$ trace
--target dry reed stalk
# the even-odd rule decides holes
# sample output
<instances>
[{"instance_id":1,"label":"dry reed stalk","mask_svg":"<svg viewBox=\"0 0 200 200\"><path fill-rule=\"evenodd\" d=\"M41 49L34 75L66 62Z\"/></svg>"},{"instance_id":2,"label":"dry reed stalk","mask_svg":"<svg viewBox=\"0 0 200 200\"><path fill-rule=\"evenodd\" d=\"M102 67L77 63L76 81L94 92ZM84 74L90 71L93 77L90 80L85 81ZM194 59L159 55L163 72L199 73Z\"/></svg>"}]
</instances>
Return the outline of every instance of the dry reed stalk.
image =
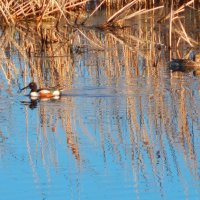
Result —
<instances>
[{"instance_id":1,"label":"dry reed stalk","mask_svg":"<svg viewBox=\"0 0 200 200\"><path fill-rule=\"evenodd\" d=\"M185 10L185 7L190 5L194 3L194 0L190 0L190 1L185 4L184 4L178 8L175 12L175 14L179 14L181 12Z\"/></svg>"},{"instance_id":2,"label":"dry reed stalk","mask_svg":"<svg viewBox=\"0 0 200 200\"><path fill-rule=\"evenodd\" d=\"M61 7L57 1L55 1L55 3L59 10L61 14L65 19L68 25L70 24L70 23L67 17L66 16L64 11Z\"/></svg>"},{"instance_id":3,"label":"dry reed stalk","mask_svg":"<svg viewBox=\"0 0 200 200\"><path fill-rule=\"evenodd\" d=\"M9 4L8 6L7 1L5 4L1 4L1 9L4 10L4 14L5 14L9 22L9 19L13 25L14 24L14 20L9 8Z\"/></svg>"},{"instance_id":4,"label":"dry reed stalk","mask_svg":"<svg viewBox=\"0 0 200 200\"><path fill-rule=\"evenodd\" d=\"M15 18L19 17L21 15L25 17L28 17L30 15L34 15L37 13L35 12L33 13L29 12L33 10L30 8L30 3L28 2L24 2L24 3L23 5L19 5L15 8L13 10L13 14L11 15L15 16Z\"/></svg>"},{"instance_id":5,"label":"dry reed stalk","mask_svg":"<svg viewBox=\"0 0 200 200\"><path fill-rule=\"evenodd\" d=\"M139 15L145 14L149 12L154 11L165 7L163 6L158 6L160 7L156 7L151 9L146 10L148 9L142 9L138 11L134 12L134 13L124 17L125 18L119 19L122 20L127 20Z\"/></svg>"},{"instance_id":6,"label":"dry reed stalk","mask_svg":"<svg viewBox=\"0 0 200 200\"><path fill-rule=\"evenodd\" d=\"M99 9L105 2L107 0L102 0L101 2L94 10L89 16L88 18L92 17Z\"/></svg>"},{"instance_id":7,"label":"dry reed stalk","mask_svg":"<svg viewBox=\"0 0 200 200\"><path fill-rule=\"evenodd\" d=\"M67 107L69 108L67 109L65 109L65 115L64 115L62 120L63 124L63 127L65 131L66 135L66 142L69 148L71 149L72 153L77 161L79 161L81 160L80 153L79 149L78 138L75 133L73 126L73 118L70 116L73 116L74 101L73 100L69 100L71 101L68 101L68 105L71 105Z\"/></svg>"},{"instance_id":8,"label":"dry reed stalk","mask_svg":"<svg viewBox=\"0 0 200 200\"><path fill-rule=\"evenodd\" d=\"M109 24L109 23L113 23L117 18L118 17L122 14L125 14L123 13L132 7L132 6L138 2L138 0L134 0L132 1L122 8L115 13L108 19L106 23Z\"/></svg>"},{"instance_id":9,"label":"dry reed stalk","mask_svg":"<svg viewBox=\"0 0 200 200\"><path fill-rule=\"evenodd\" d=\"M181 27L182 31L184 35L184 38L186 38L186 40L188 43L188 45L189 43L191 47L195 46L192 44L191 43L189 37L186 32L185 29L182 24L179 18L178 21Z\"/></svg>"},{"instance_id":10,"label":"dry reed stalk","mask_svg":"<svg viewBox=\"0 0 200 200\"><path fill-rule=\"evenodd\" d=\"M1 67L1 68L3 72L4 76L8 82L9 84L10 82L10 77L9 79L8 75L5 70L2 64Z\"/></svg>"},{"instance_id":11,"label":"dry reed stalk","mask_svg":"<svg viewBox=\"0 0 200 200\"><path fill-rule=\"evenodd\" d=\"M105 48L100 44L98 44L98 43L91 39L84 33L79 29L77 27L78 32L87 40L93 45L103 50Z\"/></svg>"},{"instance_id":12,"label":"dry reed stalk","mask_svg":"<svg viewBox=\"0 0 200 200\"><path fill-rule=\"evenodd\" d=\"M128 117L130 121L129 125L130 135L133 135L134 139L132 139L132 144L133 146L137 146L138 150L138 155L137 155L139 159L141 164L143 163L142 154L140 150L142 149L141 146L142 139L141 138L140 124L139 125L137 118L137 114L135 113L141 113L140 109L138 112L137 98L127 98L127 105L128 111L127 109Z\"/></svg>"},{"instance_id":13,"label":"dry reed stalk","mask_svg":"<svg viewBox=\"0 0 200 200\"><path fill-rule=\"evenodd\" d=\"M196 41L192 38L188 36L182 23L179 18L175 18L179 20L178 21L179 26L178 27L177 23L174 22L174 27L173 32L174 32L190 45L192 47L194 47L194 45L198 45L198 41ZM180 44L180 41L179 42Z\"/></svg>"},{"instance_id":14,"label":"dry reed stalk","mask_svg":"<svg viewBox=\"0 0 200 200\"><path fill-rule=\"evenodd\" d=\"M36 169L35 162L34 163L33 159L34 161L32 153L31 149L32 150L29 140L29 132L28 134L29 123L28 118L29 120L28 113L29 115L28 110L28 109L29 108L25 107L25 116L26 132L26 146L29 160L33 174L34 178L37 184L38 182L39 184L39 176ZM35 132L38 133L38 131Z\"/></svg>"},{"instance_id":15,"label":"dry reed stalk","mask_svg":"<svg viewBox=\"0 0 200 200\"><path fill-rule=\"evenodd\" d=\"M127 42L129 41L127 41L123 38L121 37L120 39L120 36L113 33L109 33L110 36L112 37L120 44L127 47L128 48L132 51L134 52L135 51L133 47Z\"/></svg>"},{"instance_id":16,"label":"dry reed stalk","mask_svg":"<svg viewBox=\"0 0 200 200\"><path fill-rule=\"evenodd\" d=\"M127 35L124 37L126 37L134 41L136 41L140 43L146 44L159 45L164 46L164 43L159 42L145 38L140 38L133 35Z\"/></svg>"},{"instance_id":17,"label":"dry reed stalk","mask_svg":"<svg viewBox=\"0 0 200 200\"><path fill-rule=\"evenodd\" d=\"M65 9L69 9L78 7L78 6L86 4L89 0L83 0L80 2L73 2L73 4L67 5L70 3L66 3L65 5Z\"/></svg>"},{"instance_id":18,"label":"dry reed stalk","mask_svg":"<svg viewBox=\"0 0 200 200\"><path fill-rule=\"evenodd\" d=\"M6 14L1 6L0 5L0 10L2 15L3 15L5 21L8 26L10 25L10 23L6 15Z\"/></svg>"},{"instance_id":19,"label":"dry reed stalk","mask_svg":"<svg viewBox=\"0 0 200 200\"><path fill-rule=\"evenodd\" d=\"M102 0L102 1L93 11L87 18L83 20L81 24L83 24L96 13L99 9L105 2L107 0Z\"/></svg>"},{"instance_id":20,"label":"dry reed stalk","mask_svg":"<svg viewBox=\"0 0 200 200\"><path fill-rule=\"evenodd\" d=\"M184 35L186 34L184 33L178 29L174 28L174 31L179 35L180 35L181 38L185 41L192 47L194 47L194 45L198 45L199 43L193 39L188 36Z\"/></svg>"},{"instance_id":21,"label":"dry reed stalk","mask_svg":"<svg viewBox=\"0 0 200 200\"><path fill-rule=\"evenodd\" d=\"M194 0L191 0L185 4L181 6L176 10L175 9L173 14L174 16L184 11L185 10L185 6L188 6L192 4ZM170 13L161 19L160 18L159 22L169 19L171 16L171 11ZM171 6L173 6L172 4Z\"/></svg>"},{"instance_id":22,"label":"dry reed stalk","mask_svg":"<svg viewBox=\"0 0 200 200\"><path fill-rule=\"evenodd\" d=\"M169 25L170 23L169 28L169 49L173 48L172 47L172 24L174 12L173 14L174 10L173 12L173 0L171 0L170 16ZM170 52L170 61L171 59L171 50Z\"/></svg>"}]
</instances>

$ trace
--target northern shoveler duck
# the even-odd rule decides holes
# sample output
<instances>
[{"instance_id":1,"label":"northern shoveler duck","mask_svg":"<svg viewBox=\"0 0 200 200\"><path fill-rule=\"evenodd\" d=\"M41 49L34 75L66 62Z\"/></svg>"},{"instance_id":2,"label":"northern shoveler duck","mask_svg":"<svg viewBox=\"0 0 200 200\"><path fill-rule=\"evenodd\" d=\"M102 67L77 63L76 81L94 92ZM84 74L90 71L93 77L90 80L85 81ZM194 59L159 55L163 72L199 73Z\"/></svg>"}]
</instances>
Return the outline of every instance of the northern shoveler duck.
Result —
<instances>
[{"instance_id":1,"label":"northern shoveler duck","mask_svg":"<svg viewBox=\"0 0 200 200\"><path fill-rule=\"evenodd\" d=\"M38 85L34 82L29 83L26 87L25 87L21 89L21 91L28 88L32 90L30 91L29 96L32 98L59 98L61 94L61 90L54 88L42 88L38 89L37 86Z\"/></svg>"},{"instance_id":2,"label":"northern shoveler duck","mask_svg":"<svg viewBox=\"0 0 200 200\"><path fill-rule=\"evenodd\" d=\"M182 71L180 72L195 71L200 70L200 55L199 53L195 55L194 56L193 60L189 59L173 59L169 64L169 69L173 71Z\"/></svg>"}]
</instances>

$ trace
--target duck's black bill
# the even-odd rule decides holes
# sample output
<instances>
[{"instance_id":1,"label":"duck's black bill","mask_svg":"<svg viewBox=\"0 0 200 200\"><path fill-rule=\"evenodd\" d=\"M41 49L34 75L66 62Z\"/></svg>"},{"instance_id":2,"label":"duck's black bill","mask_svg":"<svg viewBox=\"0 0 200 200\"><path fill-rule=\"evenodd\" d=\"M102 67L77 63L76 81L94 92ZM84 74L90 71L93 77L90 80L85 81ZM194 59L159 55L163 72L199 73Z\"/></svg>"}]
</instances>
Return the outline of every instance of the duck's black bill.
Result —
<instances>
[{"instance_id":1,"label":"duck's black bill","mask_svg":"<svg viewBox=\"0 0 200 200\"><path fill-rule=\"evenodd\" d=\"M26 87L19 89L18 93L19 91L19 93L23 91L25 89L29 87L30 86L26 86Z\"/></svg>"}]
</instances>

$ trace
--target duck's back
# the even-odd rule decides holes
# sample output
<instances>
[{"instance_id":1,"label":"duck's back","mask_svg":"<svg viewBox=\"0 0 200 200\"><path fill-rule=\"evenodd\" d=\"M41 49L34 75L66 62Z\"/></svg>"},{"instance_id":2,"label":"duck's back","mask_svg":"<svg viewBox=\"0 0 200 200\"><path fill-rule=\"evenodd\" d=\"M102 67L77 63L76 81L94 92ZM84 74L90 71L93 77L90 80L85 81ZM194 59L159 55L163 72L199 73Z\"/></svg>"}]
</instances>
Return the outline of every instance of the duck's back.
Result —
<instances>
[{"instance_id":1,"label":"duck's back","mask_svg":"<svg viewBox=\"0 0 200 200\"><path fill-rule=\"evenodd\" d=\"M170 61L169 65L169 69L173 71L181 71L183 72L188 71L192 71L200 69L200 63L193 61L189 59L172 59L174 60Z\"/></svg>"}]
</instances>

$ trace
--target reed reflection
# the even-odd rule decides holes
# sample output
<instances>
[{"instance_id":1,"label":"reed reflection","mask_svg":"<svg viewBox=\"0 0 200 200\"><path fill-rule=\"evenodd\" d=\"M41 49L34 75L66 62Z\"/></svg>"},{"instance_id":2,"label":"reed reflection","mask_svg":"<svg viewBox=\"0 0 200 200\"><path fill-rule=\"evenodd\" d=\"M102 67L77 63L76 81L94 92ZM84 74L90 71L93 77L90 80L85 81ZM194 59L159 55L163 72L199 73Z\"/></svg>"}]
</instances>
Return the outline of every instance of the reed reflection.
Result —
<instances>
[{"instance_id":1,"label":"reed reflection","mask_svg":"<svg viewBox=\"0 0 200 200\"><path fill-rule=\"evenodd\" d=\"M64 95L57 101L35 101L30 103L34 110L25 109L26 118L27 148L30 164L37 180L39 176L35 160L43 164L46 173L50 179L49 171L52 166L59 170L60 163L67 160L66 167L73 161L75 169L82 168L94 175L99 168L109 169L116 165L122 171L130 170L129 178L134 185L133 189L136 193L140 184L144 184L147 190L151 191L152 181L163 196L165 192L164 186L166 179L173 179L176 174L181 183L188 181L184 176L186 170L195 180L199 180L199 166L198 151L199 141L197 140L199 127L199 106L198 81L191 75L179 75L177 79L166 67L171 54L177 57L188 54L190 48L184 48L196 45L196 35L193 39L185 36L180 20L174 22L178 27L173 36L177 39L172 45L170 53L167 49L170 43L168 33L161 25L156 24L156 20L145 15L146 24L137 15L137 25L122 29L105 30L88 29L84 27L69 28L61 27L59 34L52 28L44 24L40 26L41 32L27 32L22 24L19 29L17 39L2 34L2 39L9 42L1 46L7 49L2 55L2 71L7 81L17 83L17 78L24 86L31 80L37 81L39 87L60 85L65 87ZM12 33L13 29L5 29L5 33ZM35 112L34 121L30 118ZM188 186L180 185L186 190ZM63 157L58 157L61 152ZM14 64L17 59L18 65ZM15 54L20 52L20 56ZM18 78L18 73L22 78ZM67 96L70 91L71 96Z\"/></svg>"}]
</instances>

